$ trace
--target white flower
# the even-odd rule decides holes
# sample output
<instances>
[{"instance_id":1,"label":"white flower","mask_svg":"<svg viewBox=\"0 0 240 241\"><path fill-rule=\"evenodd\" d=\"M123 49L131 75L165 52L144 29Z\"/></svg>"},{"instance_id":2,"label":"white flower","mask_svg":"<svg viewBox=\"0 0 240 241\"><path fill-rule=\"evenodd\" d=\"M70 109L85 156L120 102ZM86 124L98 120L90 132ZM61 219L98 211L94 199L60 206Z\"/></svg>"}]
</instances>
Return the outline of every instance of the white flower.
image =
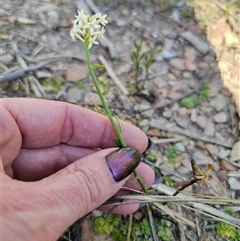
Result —
<instances>
[{"instance_id":1,"label":"white flower","mask_svg":"<svg viewBox=\"0 0 240 241\"><path fill-rule=\"evenodd\" d=\"M91 48L93 44L98 45L100 44L95 40L97 39L97 35L94 36L89 39L89 43L88 48L90 49Z\"/></svg>"},{"instance_id":2,"label":"white flower","mask_svg":"<svg viewBox=\"0 0 240 241\"><path fill-rule=\"evenodd\" d=\"M76 18L73 22L73 27L70 32L70 35L74 41L77 39L84 43L86 40L89 44L88 47L91 48L93 44L97 45L100 44L96 41L97 37L101 37L100 36L104 38L103 34L105 33L105 28L104 28L108 22L106 19L107 15L106 14L102 16L100 13L98 13L92 16L91 17L84 14L84 10L80 10L82 11L78 11L78 15L74 17Z\"/></svg>"}]
</instances>

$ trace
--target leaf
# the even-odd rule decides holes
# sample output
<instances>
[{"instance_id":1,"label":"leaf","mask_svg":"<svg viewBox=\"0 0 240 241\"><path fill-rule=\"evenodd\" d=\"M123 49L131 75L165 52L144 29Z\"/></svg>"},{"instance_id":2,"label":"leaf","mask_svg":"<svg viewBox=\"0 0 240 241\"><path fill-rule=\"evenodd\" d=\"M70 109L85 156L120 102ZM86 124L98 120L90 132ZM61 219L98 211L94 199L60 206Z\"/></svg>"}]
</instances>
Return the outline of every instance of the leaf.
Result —
<instances>
[{"instance_id":1,"label":"leaf","mask_svg":"<svg viewBox=\"0 0 240 241\"><path fill-rule=\"evenodd\" d=\"M123 129L122 121L115 115L114 114L114 118L117 120L119 127L119 132L122 133Z\"/></svg>"},{"instance_id":2,"label":"leaf","mask_svg":"<svg viewBox=\"0 0 240 241\"><path fill-rule=\"evenodd\" d=\"M98 64L93 64L92 67L94 69L98 69L96 68L103 69L106 67L104 65Z\"/></svg>"},{"instance_id":3,"label":"leaf","mask_svg":"<svg viewBox=\"0 0 240 241\"><path fill-rule=\"evenodd\" d=\"M180 103L181 103L181 105L187 108L194 108L198 103L198 102L195 98L191 97L185 97L187 98L183 98Z\"/></svg>"}]
</instances>

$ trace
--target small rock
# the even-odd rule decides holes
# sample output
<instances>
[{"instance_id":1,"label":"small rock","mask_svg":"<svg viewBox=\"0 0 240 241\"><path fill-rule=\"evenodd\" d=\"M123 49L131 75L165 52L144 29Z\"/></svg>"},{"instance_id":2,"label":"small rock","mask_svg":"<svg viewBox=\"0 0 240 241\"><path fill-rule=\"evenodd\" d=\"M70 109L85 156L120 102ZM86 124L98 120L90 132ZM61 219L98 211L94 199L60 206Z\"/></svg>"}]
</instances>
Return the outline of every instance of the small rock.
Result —
<instances>
[{"instance_id":1,"label":"small rock","mask_svg":"<svg viewBox=\"0 0 240 241\"><path fill-rule=\"evenodd\" d=\"M177 77L179 77L181 75L181 71L176 69L172 67L171 66L170 71Z\"/></svg>"},{"instance_id":2,"label":"small rock","mask_svg":"<svg viewBox=\"0 0 240 241\"><path fill-rule=\"evenodd\" d=\"M184 61L183 59L178 58L173 58L175 59L171 59L169 62L169 64L173 67L178 70L185 70Z\"/></svg>"},{"instance_id":3,"label":"small rock","mask_svg":"<svg viewBox=\"0 0 240 241\"><path fill-rule=\"evenodd\" d=\"M182 161L182 165L186 167L188 170L189 171L193 172L192 171L192 166L190 161L189 158L184 158Z\"/></svg>"},{"instance_id":4,"label":"small rock","mask_svg":"<svg viewBox=\"0 0 240 241\"><path fill-rule=\"evenodd\" d=\"M213 63L214 62L216 62L216 58L210 55L206 55L205 57L204 55L204 62L208 63L209 65Z\"/></svg>"},{"instance_id":5,"label":"small rock","mask_svg":"<svg viewBox=\"0 0 240 241\"><path fill-rule=\"evenodd\" d=\"M197 67L202 70L208 70L209 69L209 65L208 64L204 62L199 62L201 63L198 63Z\"/></svg>"},{"instance_id":6,"label":"small rock","mask_svg":"<svg viewBox=\"0 0 240 241\"><path fill-rule=\"evenodd\" d=\"M168 73L167 78L169 80L176 80L176 76L174 74L170 73Z\"/></svg>"},{"instance_id":7,"label":"small rock","mask_svg":"<svg viewBox=\"0 0 240 241\"><path fill-rule=\"evenodd\" d=\"M239 141L235 143L232 148L230 155L230 160L233 161L239 161L240 159L240 141Z\"/></svg>"},{"instance_id":8,"label":"small rock","mask_svg":"<svg viewBox=\"0 0 240 241\"><path fill-rule=\"evenodd\" d=\"M168 96L169 99L174 100L180 98L182 95L180 93L171 91L169 95Z\"/></svg>"},{"instance_id":9,"label":"small rock","mask_svg":"<svg viewBox=\"0 0 240 241\"><path fill-rule=\"evenodd\" d=\"M154 109L148 109L150 110L143 111L141 112L142 116L150 118L150 116L151 118L154 112Z\"/></svg>"},{"instance_id":10,"label":"small rock","mask_svg":"<svg viewBox=\"0 0 240 241\"><path fill-rule=\"evenodd\" d=\"M204 127L204 135L207 136L214 136L215 132L215 127L213 122L209 121L208 120Z\"/></svg>"},{"instance_id":11,"label":"small rock","mask_svg":"<svg viewBox=\"0 0 240 241\"><path fill-rule=\"evenodd\" d=\"M171 109L166 108L163 112L162 114L164 117L169 119L170 117L171 119L172 113L170 110Z\"/></svg>"},{"instance_id":12,"label":"small rock","mask_svg":"<svg viewBox=\"0 0 240 241\"><path fill-rule=\"evenodd\" d=\"M192 33L188 31L181 33L181 36L188 41L199 51L203 54L207 54L209 50L210 49L208 44L204 41L200 39Z\"/></svg>"},{"instance_id":13,"label":"small rock","mask_svg":"<svg viewBox=\"0 0 240 241\"><path fill-rule=\"evenodd\" d=\"M216 114L213 116L213 118L216 124L217 123L225 123L229 120L229 116L224 112L220 112Z\"/></svg>"},{"instance_id":14,"label":"small rock","mask_svg":"<svg viewBox=\"0 0 240 241\"><path fill-rule=\"evenodd\" d=\"M158 62L154 63L154 64L150 66L149 71L152 75L156 75L160 76L165 75L168 73L168 66L165 62L161 63L157 63Z\"/></svg>"},{"instance_id":15,"label":"small rock","mask_svg":"<svg viewBox=\"0 0 240 241\"><path fill-rule=\"evenodd\" d=\"M176 101L171 108L170 110L173 111L173 112L178 110L179 109L179 105Z\"/></svg>"},{"instance_id":16,"label":"small rock","mask_svg":"<svg viewBox=\"0 0 240 241\"><path fill-rule=\"evenodd\" d=\"M240 190L240 181L237 181L236 178L232 177L231 177L228 179L228 183L230 187L230 189L235 190Z\"/></svg>"},{"instance_id":17,"label":"small rock","mask_svg":"<svg viewBox=\"0 0 240 241\"><path fill-rule=\"evenodd\" d=\"M197 120L197 113L196 109L193 109L191 115L190 120L195 123Z\"/></svg>"},{"instance_id":18,"label":"small rock","mask_svg":"<svg viewBox=\"0 0 240 241\"><path fill-rule=\"evenodd\" d=\"M195 151L193 154L193 158L195 159L197 165L203 165L212 164L213 162L212 158L211 158L208 156L199 151Z\"/></svg>"},{"instance_id":19,"label":"small rock","mask_svg":"<svg viewBox=\"0 0 240 241\"><path fill-rule=\"evenodd\" d=\"M187 79L191 77L191 72L187 71L184 71L182 74L183 78L186 79Z\"/></svg>"},{"instance_id":20,"label":"small rock","mask_svg":"<svg viewBox=\"0 0 240 241\"><path fill-rule=\"evenodd\" d=\"M83 65L73 65L69 67L66 72L66 80L69 81L76 81L84 79L88 76L88 71L87 66Z\"/></svg>"},{"instance_id":21,"label":"small rock","mask_svg":"<svg viewBox=\"0 0 240 241\"><path fill-rule=\"evenodd\" d=\"M208 96L209 98L217 96L219 92L220 87L218 85L210 84L210 88Z\"/></svg>"},{"instance_id":22,"label":"small rock","mask_svg":"<svg viewBox=\"0 0 240 241\"><path fill-rule=\"evenodd\" d=\"M187 168L184 166L180 166L177 170L178 173L182 175L186 175L190 173L189 172L188 168Z\"/></svg>"},{"instance_id":23,"label":"small rock","mask_svg":"<svg viewBox=\"0 0 240 241\"><path fill-rule=\"evenodd\" d=\"M83 90L76 87L72 87L74 88L69 89L67 96L67 101L72 103L76 103L83 100Z\"/></svg>"},{"instance_id":24,"label":"small rock","mask_svg":"<svg viewBox=\"0 0 240 241\"><path fill-rule=\"evenodd\" d=\"M215 161L212 165L212 169L216 172L220 170L220 165L218 161Z\"/></svg>"},{"instance_id":25,"label":"small rock","mask_svg":"<svg viewBox=\"0 0 240 241\"><path fill-rule=\"evenodd\" d=\"M226 100L224 96L220 94L217 95L217 96L210 101L210 105L217 111L221 111L227 104Z\"/></svg>"},{"instance_id":26,"label":"small rock","mask_svg":"<svg viewBox=\"0 0 240 241\"><path fill-rule=\"evenodd\" d=\"M134 219L136 219L139 223L141 221L143 217L143 213L139 211L137 211L134 213L133 214Z\"/></svg>"},{"instance_id":27,"label":"small rock","mask_svg":"<svg viewBox=\"0 0 240 241\"><path fill-rule=\"evenodd\" d=\"M227 171L225 170L219 170L217 173L217 175L221 181L226 181L227 179Z\"/></svg>"},{"instance_id":28,"label":"small rock","mask_svg":"<svg viewBox=\"0 0 240 241\"><path fill-rule=\"evenodd\" d=\"M87 104L92 105L97 104L95 105L100 105L101 103L101 101L97 93L95 93L89 92L91 93L87 93L84 99L84 102Z\"/></svg>"},{"instance_id":29,"label":"small rock","mask_svg":"<svg viewBox=\"0 0 240 241\"><path fill-rule=\"evenodd\" d=\"M220 166L222 170L232 171L236 171L238 169L230 163L224 160L223 159L220 163Z\"/></svg>"},{"instance_id":30,"label":"small rock","mask_svg":"<svg viewBox=\"0 0 240 241\"><path fill-rule=\"evenodd\" d=\"M187 60L184 60L184 65L185 69L192 72L192 71L196 70L196 66L191 62Z\"/></svg>"},{"instance_id":31,"label":"small rock","mask_svg":"<svg viewBox=\"0 0 240 241\"><path fill-rule=\"evenodd\" d=\"M207 144L206 142L205 147L210 154L213 155L217 154L218 150L218 149L215 145L208 143Z\"/></svg>"},{"instance_id":32,"label":"small rock","mask_svg":"<svg viewBox=\"0 0 240 241\"><path fill-rule=\"evenodd\" d=\"M189 113L187 108L183 107L179 108L178 111L179 115L183 116Z\"/></svg>"},{"instance_id":33,"label":"small rock","mask_svg":"<svg viewBox=\"0 0 240 241\"><path fill-rule=\"evenodd\" d=\"M8 53L7 53L1 56L1 63L4 64L8 64L12 63L13 59L14 61L14 56L12 54Z\"/></svg>"},{"instance_id":34,"label":"small rock","mask_svg":"<svg viewBox=\"0 0 240 241\"><path fill-rule=\"evenodd\" d=\"M187 128L189 124L188 120L183 118L180 118L176 116L175 118L174 116L174 121L175 121L177 125L184 129L188 129Z\"/></svg>"},{"instance_id":35,"label":"small rock","mask_svg":"<svg viewBox=\"0 0 240 241\"><path fill-rule=\"evenodd\" d=\"M222 158L227 158L229 156L230 152L230 150L228 149L222 148L224 147L219 147L219 150L218 155Z\"/></svg>"},{"instance_id":36,"label":"small rock","mask_svg":"<svg viewBox=\"0 0 240 241\"><path fill-rule=\"evenodd\" d=\"M200 149L204 150L205 148L204 143L201 141L197 141L196 144L196 146Z\"/></svg>"},{"instance_id":37,"label":"small rock","mask_svg":"<svg viewBox=\"0 0 240 241\"><path fill-rule=\"evenodd\" d=\"M149 129L146 133L146 135L151 136L161 137L162 135L160 130L156 128L153 128Z\"/></svg>"},{"instance_id":38,"label":"small rock","mask_svg":"<svg viewBox=\"0 0 240 241\"><path fill-rule=\"evenodd\" d=\"M178 151L185 152L185 146L180 142L176 143L175 146L180 150Z\"/></svg>"},{"instance_id":39,"label":"small rock","mask_svg":"<svg viewBox=\"0 0 240 241\"><path fill-rule=\"evenodd\" d=\"M163 80L161 77L157 77L153 79L153 84L155 85L160 89L165 87L169 85L168 84L167 81Z\"/></svg>"},{"instance_id":40,"label":"small rock","mask_svg":"<svg viewBox=\"0 0 240 241\"><path fill-rule=\"evenodd\" d=\"M139 122L139 126L141 127L145 127L149 126L149 120L147 119L143 119L143 120Z\"/></svg>"},{"instance_id":41,"label":"small rock","mask_svg":"<svg viewBox=\"0 0 240 241\"><path fill-rule=\"evenodd\" d=\"M193 63L195 61L196 57L196 50L194 48L190 47L186 47L184 54L185 59L190 62Z\"/></svg>"},{"instance_id":42,"label":"small rock","mask_svg":"<svg viewBox=\"0 0 240 241\"><path fill-rule=\"evenodd\" d=\"M196 121L197 125L198 125L202 128L204 128L206 124L206 117L204 116L198 116Z\"/></svg>"}]
</instances>

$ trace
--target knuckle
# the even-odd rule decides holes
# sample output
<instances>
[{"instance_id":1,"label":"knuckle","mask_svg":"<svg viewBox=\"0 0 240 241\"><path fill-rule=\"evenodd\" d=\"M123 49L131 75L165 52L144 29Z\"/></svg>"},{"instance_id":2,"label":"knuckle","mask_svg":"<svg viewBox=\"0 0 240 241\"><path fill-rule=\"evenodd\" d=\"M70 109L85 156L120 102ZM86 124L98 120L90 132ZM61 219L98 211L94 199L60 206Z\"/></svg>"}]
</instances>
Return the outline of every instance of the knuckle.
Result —
<instances>
[{"instance_id":1,"label":"knuckle","mask_svg":"<svg viewBox=\"0 0 240 241\"><path fill-rule=\"evenodd\" d=\"M91 169L85 166L80 166L82 167L79 167L76 173L79 176L80 173L80 180L79 180L83 190L83 194L87 201L93 205L99 202L101 194L101 190L103 185L103 182L99 174L95 172Z\"/></svg>"}]
</instances>

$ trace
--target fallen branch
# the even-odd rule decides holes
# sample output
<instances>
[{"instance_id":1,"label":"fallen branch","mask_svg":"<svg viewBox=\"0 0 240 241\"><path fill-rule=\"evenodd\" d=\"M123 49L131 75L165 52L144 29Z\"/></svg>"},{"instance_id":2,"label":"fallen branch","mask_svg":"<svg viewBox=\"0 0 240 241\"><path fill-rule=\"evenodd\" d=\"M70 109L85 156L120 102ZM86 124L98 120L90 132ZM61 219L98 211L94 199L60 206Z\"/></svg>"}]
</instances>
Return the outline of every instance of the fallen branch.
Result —
<instances>
[{"instance_id":1,"label":"fallen branch","mask_svg":"<svg viewBox=\"0 0 240 241\"><path fill-rule=\"evenodd\" d=\"M48 61L46 62L40 63L40 64L29 67L25 69L15 71L15 72L8 73L6 74L0 75L0 83L3 83L12 81L16 80L20 78L26 77L26 76L35 74L35 72L43 68L49 64L53 62L54 61Z\"/></svg>"},{"instance_id":2,"label":"fallen branch","mask_svg":"<svg viewBox=\"0 0 240 241\"><path fill-rule=\"evenodd\" d=\"M123 86L121 82L115 74L114 72L104 57L105 56L99 55L98 58L99 60L105 68L108 74L120 90L124 95L128 95L128 90Z\"/></svg>"}]
</instances>

